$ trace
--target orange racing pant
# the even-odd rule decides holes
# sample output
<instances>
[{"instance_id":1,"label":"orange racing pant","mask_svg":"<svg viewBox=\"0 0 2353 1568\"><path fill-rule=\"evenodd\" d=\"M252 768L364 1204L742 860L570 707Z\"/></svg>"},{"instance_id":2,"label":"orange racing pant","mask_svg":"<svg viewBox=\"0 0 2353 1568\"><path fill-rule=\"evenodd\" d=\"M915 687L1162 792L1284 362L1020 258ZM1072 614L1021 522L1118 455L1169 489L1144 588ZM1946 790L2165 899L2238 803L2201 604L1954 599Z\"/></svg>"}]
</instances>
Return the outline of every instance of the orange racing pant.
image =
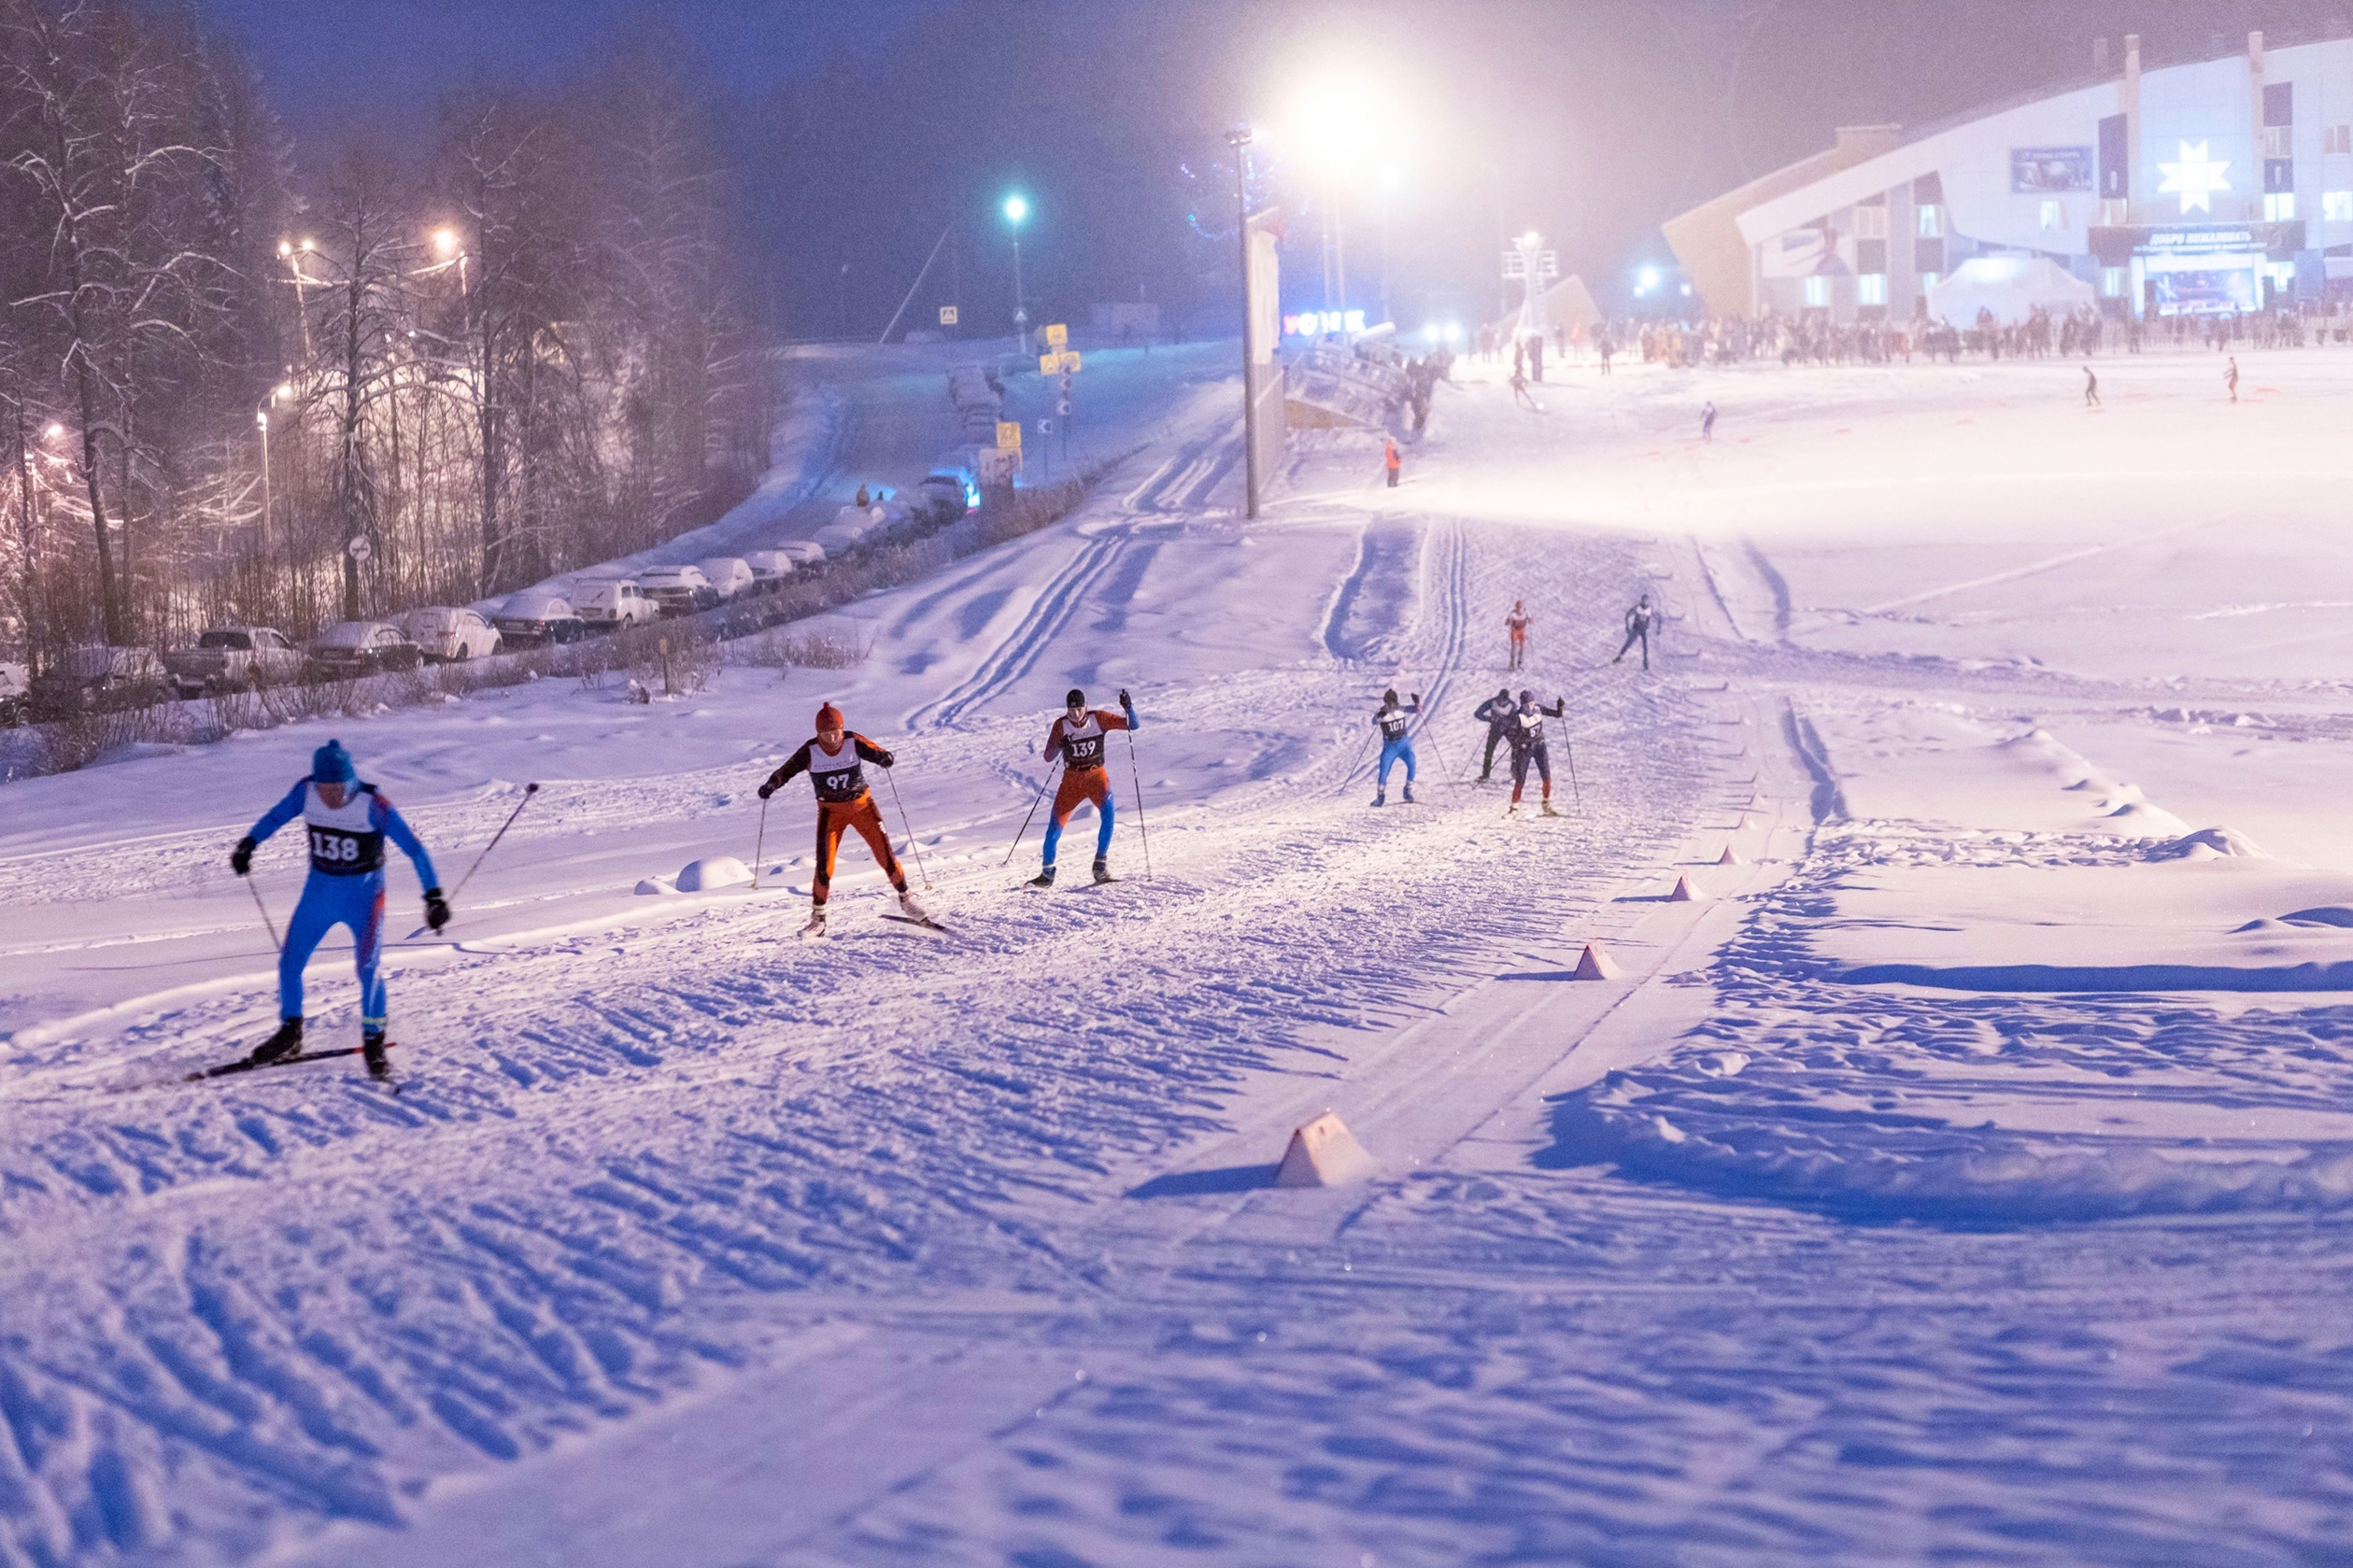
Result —
<instances>
[{"instance_id":1,"label":"orange racing pant","mask_svg":"<svg viewBox=\"0 0 2353 1568\"><path fill-rule=\"evenodd\" d=\"M815 843L816 858L813 887L813 904L821 907L827 903L840 842L844 830L854 828L866 841L894 887L903 893L908 883L894 855L879 810L871 793L861 793L855 800L840 803L818 802Z\"/></svg>"}]
</instances>

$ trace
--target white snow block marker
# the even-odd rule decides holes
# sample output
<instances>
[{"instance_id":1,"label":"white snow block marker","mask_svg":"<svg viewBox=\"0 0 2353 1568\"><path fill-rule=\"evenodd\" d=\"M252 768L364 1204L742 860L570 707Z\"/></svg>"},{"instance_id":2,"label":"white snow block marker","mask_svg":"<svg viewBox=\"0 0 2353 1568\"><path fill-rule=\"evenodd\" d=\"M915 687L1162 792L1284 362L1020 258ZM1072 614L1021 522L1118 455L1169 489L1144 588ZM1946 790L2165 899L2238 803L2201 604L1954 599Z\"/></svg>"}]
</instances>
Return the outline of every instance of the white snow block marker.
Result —
<instances>
[{"instance_id":1,"label":"white snow block marker","mask_svg":"<svg viewBox=\"0 0 2353 1568\"><path fill-rule=\"evenodd\" d=\"M753 880L751 871L738 858L724 855L696 859L682 869L675 880L675 888L681 892L705 892L748 883Z\"/></svg>"},{"instance_id":2,"label":"white snow block marker","mask_svg":"<svg viewBox=\"0 0 2353 1568\"><path fill-rule=\"evenodd\" d=\"M1723 850L1717 864L1721 866L1736 866L1746 864L1745 859L1728 843Z\"/></svg>"},{"instance_id":3,"label":"white snow block marker","mask_svg":"<svg viewBox=\"0 0 2353 1568\"><path fill-rule=\"evenodd\" d=\"M1295 1129L1273 1184L1285 1188L1337 1186L1371 1175L1375 1163L1333 1111L1328 1110Z\"/></svg>"},{"instance_id":4,"label":"white snow block marker","mask_svg":"<svg viewBox=\"0 0 2353 1568\"><path fill-rule=\"evenodd\" d=\"M1577 981L1607 981L1620 978L1622 970L1599 944L1590 942L1585 945L1572 978Z\"/></svg>"},{"instance_id":5,"label":"white snow block marker","mask_svg":"<svg viewBox=\"0 0 2353 1568\"><path fill-rule=\"evenodd\" d=\"M1687 876L1679 876L1676 886L1668 896L1668 901L1704 901L1705 897Z\"/></svg>"}]
</instances>

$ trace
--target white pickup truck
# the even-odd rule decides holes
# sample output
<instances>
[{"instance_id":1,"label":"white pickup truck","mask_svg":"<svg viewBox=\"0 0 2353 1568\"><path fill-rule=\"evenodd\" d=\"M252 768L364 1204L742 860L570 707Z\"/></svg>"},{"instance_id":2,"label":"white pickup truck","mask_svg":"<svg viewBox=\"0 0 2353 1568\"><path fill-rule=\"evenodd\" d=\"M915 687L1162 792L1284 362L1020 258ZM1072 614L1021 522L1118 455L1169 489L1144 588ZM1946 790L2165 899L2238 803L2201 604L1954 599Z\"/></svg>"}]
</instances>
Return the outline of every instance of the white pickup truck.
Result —
<instances>
[{"instance_id":1,"label":"white pickup truck","mask_svg":"<svg viewBox=\"0 0 2353 1568\"><path fill-rule=\"evenodd\" d=\"M184 699L234 690L248 690L298 678L305 659L301 651L277 629L262 627L222 627L205 629L194 647L177 650L165 656L164 663L175 692Z\"/></svg>"}]
</instances>

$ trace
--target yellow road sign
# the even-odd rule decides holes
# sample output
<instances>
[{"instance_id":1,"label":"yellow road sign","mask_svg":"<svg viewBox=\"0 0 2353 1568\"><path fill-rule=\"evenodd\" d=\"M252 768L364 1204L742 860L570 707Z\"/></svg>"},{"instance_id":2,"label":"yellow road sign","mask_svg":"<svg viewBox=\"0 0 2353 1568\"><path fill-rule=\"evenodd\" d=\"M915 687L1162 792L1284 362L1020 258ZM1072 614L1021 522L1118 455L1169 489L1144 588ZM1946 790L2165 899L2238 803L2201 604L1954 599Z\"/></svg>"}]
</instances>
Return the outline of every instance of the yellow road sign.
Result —
<instances>
[{"instance_id":1,"label":"yellow road sign","mask_svg":"<svg viewBox=\"0 0 2353 1568\"><path fill-rule=\"evenodd\" d=\"M943 305L939 308L939 324L943 326L955 326L958 324L958 307L952 305Z\"/></svg>"},{"instance_id":2,"label":"yellow road sign","mask_svg":"<svg viewBox=\"0 0 2353 1568\"><path fill-rule=\"evenodd\" d=\"M1018 421L999 421L997 425L997 445L999 450L1019 451L1022 445L1022 427Z\"/></svg>"},{"instance_id":3,"label":"yellow road sign","mask_svg":"<svg viewBox=\"0 0 2353 1568\"><path fill-rule=\"evenodd\" d=\"M1039 368L1041 375L1050 375L1056 373L1062 356L1051 353L1039 356Z\"/></svg>"},{"instance_id":4,"label":"yellow road sign","mask_svg":"<svg viewBox=\"0 0 2353 1568\"><path fill-rule=\"evenodd\" d=\"M1081 354L1076 350L1062 352L1058 357L1060 363L1060 371L1064 374L1077 374L1082 368Z\"/></svg>"},{"instance_id":5,"label":"yellow road sign","mask_svg":"<svg viewBox=\"0 0 2353 1568\"><path fill-rule=\"evenodd\" d=\"M1068 343L1068 330L1066 324L1050 324L1044 328L1045 341L1048 346L1058 351L1066 347Z\"/></svg>"}]
</instances>

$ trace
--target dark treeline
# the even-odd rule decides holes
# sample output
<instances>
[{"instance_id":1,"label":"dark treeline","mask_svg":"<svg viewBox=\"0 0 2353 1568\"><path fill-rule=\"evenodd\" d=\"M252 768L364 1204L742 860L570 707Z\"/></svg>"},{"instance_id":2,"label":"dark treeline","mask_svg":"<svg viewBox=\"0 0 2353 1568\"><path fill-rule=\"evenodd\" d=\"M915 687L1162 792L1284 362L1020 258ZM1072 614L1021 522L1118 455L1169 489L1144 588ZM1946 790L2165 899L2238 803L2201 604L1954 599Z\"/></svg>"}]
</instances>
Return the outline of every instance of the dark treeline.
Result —
<instances>
[{"instance_id":1,"label":"dark treeline","mask_svg":"<svg viewBox=\"0 0 2353 1568\"><path fill-rule=\"evenodd\" d=\"M21 643L37 664L76 643L161 643L213 620L250 620L302 633L329 621L482 597L664 539L731 504L764 466L770 378L737 303L720 161L688 95L657 64L634 60L557 94L482 92L446 104L432 145L400 160L356 148L307 184L247 61L180 10L122 0L0 0L0 641Z\"/></svg>"}]
</instances>

